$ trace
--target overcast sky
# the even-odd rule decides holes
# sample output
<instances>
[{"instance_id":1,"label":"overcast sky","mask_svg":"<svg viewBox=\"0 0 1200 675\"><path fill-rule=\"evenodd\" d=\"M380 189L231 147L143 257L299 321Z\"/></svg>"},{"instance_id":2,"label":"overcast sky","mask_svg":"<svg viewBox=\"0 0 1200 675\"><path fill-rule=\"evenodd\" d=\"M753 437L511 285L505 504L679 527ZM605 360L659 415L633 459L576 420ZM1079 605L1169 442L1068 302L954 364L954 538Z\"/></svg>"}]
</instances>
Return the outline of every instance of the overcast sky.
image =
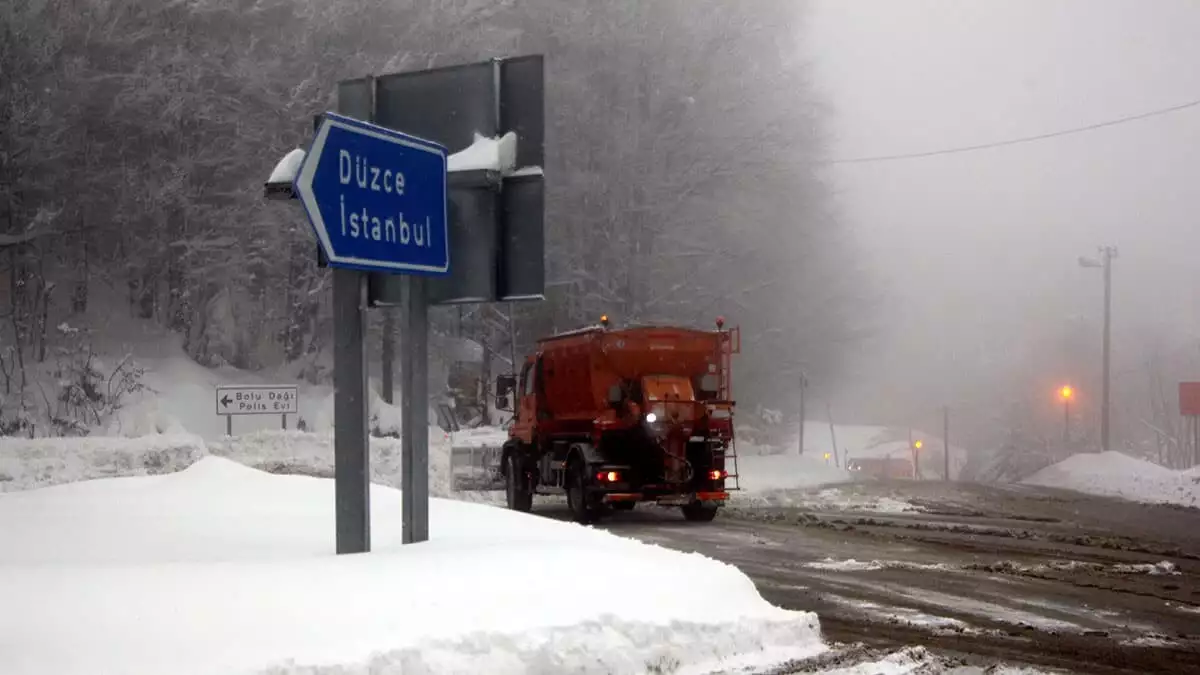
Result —
<instances>
[{"instance_id":1,"label":"overcast sky","mask_svg":"<svg viewBox=\"0 0 1200 675\"><path fill-rule=\"evenodd\" d=\"M971 362L982 347L1012 349L1045 326L1074 314L1098 322L1102 311L1100 274L1077 266L1077 258L1108 242L1120 248L1115 277L1115 340L1126 359L1135 349L1129 344L1152 327L1179 344L1200 332L1200 107L1176 113L1069 137L965 154L873 164L839 165L829 169L842 210L864 249L864 263L887 293L888 310L881 342L858 361L863 374L885 386L911 380L915 371L942 371L951 352ZM1200 2L1187 0L812 0L808 43L818 89L830 107L831 155L842 158L917 152L995 141L1086 125L1200 99Z\"/></svg>"}]
</instances>

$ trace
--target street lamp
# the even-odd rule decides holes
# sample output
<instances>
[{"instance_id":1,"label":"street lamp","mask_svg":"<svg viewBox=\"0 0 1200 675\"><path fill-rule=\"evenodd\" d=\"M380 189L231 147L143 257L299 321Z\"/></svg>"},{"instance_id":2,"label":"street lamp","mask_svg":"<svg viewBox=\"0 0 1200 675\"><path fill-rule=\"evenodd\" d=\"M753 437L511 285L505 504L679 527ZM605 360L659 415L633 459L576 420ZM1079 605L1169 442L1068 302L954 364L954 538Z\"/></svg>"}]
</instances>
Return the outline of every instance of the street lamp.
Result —
<instances>
[{"instance_id":1,"label":"street lamp","mask_svg":"<svg viewBox=\"0 0 1200 675\"><path fill-rule=\"evenodd\" d=\"M910 444L912 456L913 478L917 481L920 477L920 451L923 447L923 441L919 439L913 440L911 438L911 429L910 431Z\"/></svg>"},{"instance_id":2,"label":"street lamp","mask_svg":"<svg viewBox=\"0 0 1200 675\"><path fill-rule=\"evenodd\" d=\"M1079 263L1084 268L1099 268L1103 270L1104 288L1104 312L1101 419L1101 440L1102 450L1106 452L1110 449L1110 370L1111 338L1111 294L1112 260L1118 256L1117 248L1113 246L1099 246L1100 259L1080 256Z\"/></svg>"},{"instance_id":3,"label":"street lamp","mask_svg":"<svg viewBox=\"0 0 1200 675\"><path fill-rule=\"evenodd\" d=\"M1075 392L1072 386L1068 385L1064 385L1058 391L1058 396L1063 403L1064 411L1064 421L1063 438L1064 446L1069 445L1070 440L1069 431L1070 405L1071 400L1074 398Z\"/></svg>"}]
</instances>

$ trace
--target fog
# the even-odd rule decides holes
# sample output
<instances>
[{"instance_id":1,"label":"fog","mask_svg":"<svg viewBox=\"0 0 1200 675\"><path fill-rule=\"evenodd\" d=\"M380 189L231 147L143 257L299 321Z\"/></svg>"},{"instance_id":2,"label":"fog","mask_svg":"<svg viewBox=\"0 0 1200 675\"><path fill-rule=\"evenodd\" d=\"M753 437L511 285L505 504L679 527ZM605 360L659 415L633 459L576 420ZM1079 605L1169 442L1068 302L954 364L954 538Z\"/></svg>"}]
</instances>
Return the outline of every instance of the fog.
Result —
<instances>
[{"instance_id":1,"label":"fog","mask_svg":"<svg viewBox=\"0 0 1200 675\"><path fill-rule=\"evenodd\" d=\"M545 53L547 66L547 300L513 307L441 307L433 314L434 392L453 389L479 407L506 356L531 351L539 337L611 316L615 324L656 323L711 327L719 314L745 329L736 371L738 404L752 415L767 407L796 416L801 370L809 377L816 418L829 402L838 421L934 428L949 405L956 438L970 448L1039 447L1061 435L1061 410L1052 392L1068 381L1080 392L1073 423L1079 447L1095 447L1100 379L1101 274L1076 263L1102 245L1115 245L1114 434L1118 446L1151 456L1178 445L1181 421L1171 413L1176 380L1200 374L1196 272L1200 107L1076 134L976 151L892 161L846 161L977 145L1086 126L1182 104L1200 97L1200 4L1184 1L1023 0L986 2L771 0L748 3L688 0L619 4L527 0L521 3L276 0L195 0L172 3L20 3L1 18L0 98L9 103L0 132L0 339L0 419L20 433L57 429L55 358L120 344L123 327L165 331L199 365L275 373L319 385L331 377L328 272L313 265L312 233L292 213L261 200L260 182L281 154L308 141L313 113L333 107L338 79L526 53ZM482 362L466 364L450 346L473 341ZM383 322L373 316L371 345L377 369ZM75 421L62 427L79 434L97 423Z\"/></svg>"},{"instance_id":2,"label":"fog","mask_svg":"<svg viewBox=\"0 0 1200 675\"><path fill-rule=\"evenodd\" d=\"M1052 407L1055 381L1076 382L1089 415L1095 415L1100 360L1076 358L1079 350L1099 349L1103 306L1101 273L1076 263L1103 244L1115 245L1113 344L1114 394L1146 381L1144 363L1156 349L1175 357L1166 384L1199 372L1180 369L1197 350L1200 226L1200 107L1065 137L978 151L907 160L836 164L828 169L844 219L853 229L869 275L883 294L870 341L859 350L836 398L838 407L902 424L928 424L937 405L948 404L978 416L1022 400L1041 408ZM1200 99L1200 3L1081 0L847 2L819 0L811 4L809 52L820 94L829 102L830 156L843 159L922 152L991 142L1075 128ZM1041 367L1015 378L1028 360ZM1125 435L1137 435L1125 419ZM1078 332L1075 344L1063 335Z\"/></svg>"}]
</instances>

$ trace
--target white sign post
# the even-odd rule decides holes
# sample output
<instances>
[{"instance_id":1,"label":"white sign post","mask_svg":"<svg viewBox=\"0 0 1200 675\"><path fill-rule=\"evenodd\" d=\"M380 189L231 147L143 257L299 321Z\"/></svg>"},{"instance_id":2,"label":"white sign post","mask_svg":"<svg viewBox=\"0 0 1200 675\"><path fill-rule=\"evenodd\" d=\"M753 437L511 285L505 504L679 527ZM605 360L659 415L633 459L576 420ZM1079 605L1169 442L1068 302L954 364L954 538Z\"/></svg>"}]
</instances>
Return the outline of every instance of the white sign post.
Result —
<instances>
[{"instance_id":1,"label":"white sign post","mask_svg":"<svg viewBox=\"0 0 1200 675\"><path fill-rule=\"evenodd\" d=\"M298 414L298 387L294 385L221 385L216 388L216 414L226 418L226 434L232 437L232 420L234 416L245 415L281 415L281 429L287 430L287 414Z\"/></svg>"}]
</instances>

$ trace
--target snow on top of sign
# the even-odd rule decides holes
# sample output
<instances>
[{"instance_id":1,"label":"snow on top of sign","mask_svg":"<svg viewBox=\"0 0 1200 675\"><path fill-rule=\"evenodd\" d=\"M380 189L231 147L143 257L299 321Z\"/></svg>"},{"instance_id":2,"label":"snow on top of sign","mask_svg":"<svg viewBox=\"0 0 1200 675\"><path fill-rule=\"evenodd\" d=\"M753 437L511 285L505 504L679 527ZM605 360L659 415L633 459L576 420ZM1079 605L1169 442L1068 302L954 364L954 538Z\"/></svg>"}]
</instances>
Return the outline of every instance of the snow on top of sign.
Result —
<instances>
[{"instance_id":1,"label":"snow on top of sign","mask_svg":"<svg viewBox=\"0 0 1200 675\"><path fill-rule=\"evenodd\" d=\"M277 164L271 174L268 183L276 183L293 182L306 155L305 149L296 148L283 157Z\"/></svg>"},{"instance_id":2,"label":"snow on top of sign","mask_svg":"<svg viewBox=\"0 0 1200 675\"><path fill-rule=\"evenodd\" d=\"M544 175L542 167L538 166L532 166L528 167L524 167L511 172L509 175L514 177L533 176L540 176Z\"/></svg>"},{"instance_id":3,"label":"snow on top of sign","mask_svg":"<svg viewBox=\"0 0 1200 675\"><path fill-rule=\"evenodd\" d=\"M476 132L472 145L465 149L449 156L447 167L449 172L457 172L477 170L487 170L507 173L512 171L516 164L517 144L517 135L512 131L499 138L485 137Z\"/></svg>"}]
</instances>

